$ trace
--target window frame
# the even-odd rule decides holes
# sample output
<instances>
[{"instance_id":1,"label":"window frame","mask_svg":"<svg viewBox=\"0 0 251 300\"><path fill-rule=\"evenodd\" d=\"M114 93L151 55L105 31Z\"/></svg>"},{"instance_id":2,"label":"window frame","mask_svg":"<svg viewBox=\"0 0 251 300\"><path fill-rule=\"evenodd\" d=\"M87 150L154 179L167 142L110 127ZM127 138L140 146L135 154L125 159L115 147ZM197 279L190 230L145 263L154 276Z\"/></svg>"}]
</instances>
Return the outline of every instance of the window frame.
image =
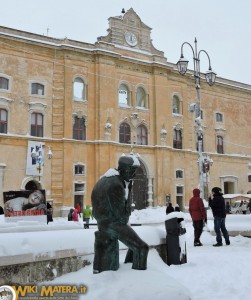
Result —
<instances>
[{"instance_id":1,"label":"window frame","mask_svg":"<svg viewBox=\"0 0 251 300\"><path fill-rule=\"evenodd\" d=\"M175 94L174 96L173 94L172 101L172 114L176 114L181 115L183 114L182 109L182 102L179 96ZM177 108L177 110L175 113L174 109Z\"/></svg>"},{"instance_id":2,"label":"window frame","mask_svg":"<svg viewBox=\"0 0 251 300\"><path fill-rule=\"evenodd\" d=\"M0 90L3 91L9 91L10 89L10 79L5 76L1 76L0 74ZM5 88L3 87L4 83L3 85L3 80L5 80L7 84L7 88Z\"/></svg>"},{"instance_id":3,"label":"window frame","mask_svg":"<svg viewBox=\"0 0 251 300\"><path fill-rule=\"evenodd\" d=\"M174 128L173 133L173 148L178 149L183 149L183 143L182 130L180 129ZM179 134L180 132L179 137L177 133L179 132ZM181 139L176 139L179 138Z\"/></svg>"},{"instance_id":4,"label":"window frame","mask_svg":"<svg viewBox=\"0 0 251 300\"><path fill-rule=\"evenodd\" d=\"M131 126L126 122L122 122L119 127L119 143L127 144L131 144ZM125 128L126 126L129 130L129 132L126 132ZM121 129L123 125L123 132L121 132ZM123 136L123 139L120 138ZM126 139L129 138L128 140Z\"/></svg>"},{"instance_id":5,"label":"window frame","mask_svg":"<svg viewBox=\"0 0 251 300\"><path fill-rule=\"evenodd\" d=\"M148 131L147 127L143 124L140 124L137 128L137 145L148 145ZM145 140L145 143L142 143L143 140ZM142 131L145 130L145 132ZM141 141L141 143L138 142ZM139 131L140 129L140 133Z\"/></svg>"},{"instance_id":6,"label":"window frame","mask_svg":"<svg viewBox=\"0 0 251 300\"><path fill-rule=\"evenodd\" d=\"M118 91L118 106L121 107L127 108L131 107L131 91L127 83L123 82L119 84ZM121 102L120 100L120 96L121 86L124 86L127 93L127 99L126 97L127 102L126 104Z\"/></svg>"},{"instance_id":7,"label":"window frame","mask_svg":"<svg viewBox=\"0 0 251 300\"><path fill-rule=\"evenodd\" d=\"M72 131L72 138L75 140L85 141L86 139L86 121L85 117L82 117L74 116L74 121ZM76 122L76 120L78 124L75 127ZM83 121L83 124L80 124L81 121ZM83 125L82 129L81 126L81 125ZM81 139L81 135L82 133L82 137Z\"/></svg>"},{"instance_id":8,"label":"window frame","mask_svg":"<svg viewBox=\"0 0 251 300\"><path fill-rule=\"evenodd\" d=\"M30 130L30 134L31 136L40 137L44 137L44 115L40 112L32 112L31 115ZM41 116L42 118L42 125L39 125L38 122L38 117ZM35 117L35 124L31 123L33 122L32 119L32 118L33 114ZM35 135L32 134L33 131L35 131ZM40 129L42 132L42 134L39 133Z\"/></svg>"},{"instance_id":9,"label":"window frame","mask_svg":"<svg viewBox=\"0 0 251 300\"><path fill-rule=\"evenodd\" d=\"M83 163L75 163L73 167L73 170L74 176L85 176L86 172L86 165ZM81 173L82 172L78 172L80 173L76 172L76 168L79 168L77 167L81 167L83 168L83 172Z\"/></svg>"},{"instance_id":10,"label":"window frame","mask_svg":"<svg viewBox=\"0 0 251 300\"><path fill-rule=\"evenodd\" d=\"M135 106L140 109L147 109L148 107L148 95L146 89L142 86L138 86L136 90L136 104ZM143 97L139 100L139 94L142 90L143 93L141 94L145 97ZM142 99L145 101L145 105L140 105L139 101L143 101L142 100Z\"/></svg>"},{"instance_id":11,"label":"window frame","mask_svg":"<svg viewBox=\"0 0 251 300\"><path fill-rule=\"evenodd\" d=\"M4 108L0 107L0 133L5 134L7 134L8 130L8 110ZM6 114L6 120L2 120L2 112L5 112ZM5 128L5 130L2 130L2 128Z\"/></svg>"},{"instance_id":12,"label":"window frame","mask_svg":"<svg viewBox=\"0 0 251 300\"><path fill-rule=\"evenodd\" d=\"M30 95L32 96L44 98L46 93L45 94L46 89L45 84L40 82L34 81L33 80L30 84ZM42 92L40 95L39 90L42 90ZM41 88L43 89L40 89Z\"/></svg>"},{"instance_id":13,"label":"window frame","mask_svg":"<svg viewBox=\"0 0 251 300\"><path fill-rule=\"evenodd\" d=\"M176 177L176 179L184 179L184 170L182 169L176 169L175 175ZM181 174L181 177L178 176L178 172L182 173Z\"/></svg>"},{"instance_id":14,"label":"window frame","mask_svg":"<svg viewBox=\"0 0 251 300\"><path fill-rule=\"evenodd\" d=\"M223 114L219 112L218 111L215 115L215 119L217 123L223 123Z\"/></svg>"},{"instance_id":15,"label":"window frame","mask_svg":"<svg viewBox=\"0 0 251 300\"><path fill-rule=\"evenodd\" d=\"M220 154L224 154L224 140L223 136L219 135L217 135L216 138L216 145L217 153Z\"/></svg>"},{"instance_id":16,"label":"window frame","mask_svg":"<svg viewBox=\"0 0 251 300\"><path fill-rule=\"evenodd\" d=\"M87 85L85 79L82 78L82 76L76 76L73 81L72 91L73 95L73 100L76 101L82 102L84 101L88 101L86 100L87 98ZM81 82L83 84L82 95L83 96L79 97L75 96L75 89L76 89L75 85ZM78 81L80 82L77 82Z\"/></svg>"}]
</instances>

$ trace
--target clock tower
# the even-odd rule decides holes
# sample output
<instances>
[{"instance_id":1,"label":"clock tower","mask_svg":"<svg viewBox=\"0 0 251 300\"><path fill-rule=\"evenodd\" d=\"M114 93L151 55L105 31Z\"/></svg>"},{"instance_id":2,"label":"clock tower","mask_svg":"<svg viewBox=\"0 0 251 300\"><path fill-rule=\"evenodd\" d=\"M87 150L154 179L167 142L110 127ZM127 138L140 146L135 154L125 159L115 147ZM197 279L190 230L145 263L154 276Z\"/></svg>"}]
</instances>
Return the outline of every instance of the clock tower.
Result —
<instances>
[{"instance_id":1,"label":"clock tower","mask_svg":"<svg viewBox=\"0 0 251 300\"><path fill-rule=\"evenodd\" d=\"M114 17L111 17L108 19L109 23L108 35L104 36L98 37L98 42L104 42L118 46L128 47L129 48L149 52L147 53L160 56L164 56L163 52L158 50L153 46L151 38L151 28L142 22L139 16L135 12L131 7L127 12L122 15Z\"/></svg>"}]
</instances>

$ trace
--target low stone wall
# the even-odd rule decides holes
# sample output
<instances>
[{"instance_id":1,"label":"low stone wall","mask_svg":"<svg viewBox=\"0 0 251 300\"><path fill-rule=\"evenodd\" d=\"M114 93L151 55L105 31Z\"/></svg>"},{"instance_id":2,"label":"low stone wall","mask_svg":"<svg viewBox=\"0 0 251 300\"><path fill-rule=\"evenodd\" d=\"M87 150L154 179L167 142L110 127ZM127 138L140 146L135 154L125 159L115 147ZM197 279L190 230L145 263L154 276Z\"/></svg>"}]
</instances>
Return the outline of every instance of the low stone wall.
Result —
<instances>
[{"instance_id":1,"label":"low stone wall","mask_svg":"<svg viewBox=\"0 0 251 300\"><path fill-rule=\"evenodd\" d=\"M0 276L1 280L0 284L14 285L18 284L19 285L25 284L36 283L44 281L49 281L54 279L64 274L77 271L82 268L86 266L92 264L87 260L77 256L72 257L53 259L46 261L32 262L23 264L11 265L3 267L0 267Z\"/></svg>"},{"instance_id":2,"label":"low stone wall","mask_svg":"<svg viewBox=\"0 0 251 300\"><path fill-rule=\"evenodd\" d=\"M87 259L88 254L80 255L76 255L76 250L66 251L56 251L54 257L44 256L40 256L34 258L32 254L14 256L1 259L0 274L0 285L21 285L28 284L37 283L45 281L50 281L58 277L71 272L75 272L84 267L92 263ZM155 246L150 246L150 248L155 248L158 252L163 261L166 262L166 245L164 244ZM164 238L163 241L165 243Z\"/></svg>"}]
</instances>

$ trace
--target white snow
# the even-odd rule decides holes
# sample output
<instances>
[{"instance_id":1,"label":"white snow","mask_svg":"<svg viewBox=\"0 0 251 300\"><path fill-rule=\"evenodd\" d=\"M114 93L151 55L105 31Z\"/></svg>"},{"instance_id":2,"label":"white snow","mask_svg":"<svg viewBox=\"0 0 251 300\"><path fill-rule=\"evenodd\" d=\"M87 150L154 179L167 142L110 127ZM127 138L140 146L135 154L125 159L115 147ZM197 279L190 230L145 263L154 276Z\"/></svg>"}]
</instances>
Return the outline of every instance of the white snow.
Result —
<instances>
[{"instance_id":1,"label":"white snow","mask_svg":"<svg viewBox=\"0 0 251 300\"><path fill-rule=\"evenodd\" d=\"M148 256L148 266L146 271L139 271L131 269L131 264L123 264L126 251L124 245L120 243L120 267L118 271L108 271L97 274L93 274L92 264L78 271L64 275L50 282L40 283L44 285L52 284L56 285L86 285L88 290L87 294L81 295L78 299L105 300L137 300L141 299L168 300L181 300L185 299L200 300L250 300L251 290L250 280L251 240L238 234L234 237L230 237L231 246L212 247L215 242L215 236L206 230L202 232L201 240L203 247L193 247L193 229L191 219L188 213L184 213L186 230L187 264L166 266L155 250L151 249ZM8 255L16 255L31 252L35 255L47 252L53 253L55 250L72 248L81 251L93 253L95 226L90 227L90 229L83 229L83 224L79 222L69 222L64 218L55 218L53 223L42 225L32 223L32 231L27 224L11 224L5 223L0 215L0 228L1 232L0 247L0 257ZM148 243L154 245L158 244L159 240L165 236L165 227L164 222L166 218L165 207L159 207L133 211L129 223L140 223L146 225L133 227L140 237ZM246 232L251 232L251 214L246 215L228 215L226 219L226 226L229 231ZM213 219L210 209L208 215L208 227L213 232ZM88 259L93 262L93 254L89 254Z\"/></svg>"}]
</instances>

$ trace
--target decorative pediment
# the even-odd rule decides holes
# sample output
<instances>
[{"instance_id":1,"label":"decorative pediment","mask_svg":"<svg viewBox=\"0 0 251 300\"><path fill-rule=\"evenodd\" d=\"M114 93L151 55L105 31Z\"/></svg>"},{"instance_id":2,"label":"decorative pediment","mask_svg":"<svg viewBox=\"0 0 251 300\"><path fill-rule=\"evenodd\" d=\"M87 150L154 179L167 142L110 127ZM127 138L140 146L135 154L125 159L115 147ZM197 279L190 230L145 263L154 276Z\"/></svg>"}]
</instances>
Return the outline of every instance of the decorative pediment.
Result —
<instances>
[{"instance_id":1,"label":"decorative pediment","mask_svg":"<svg viewBox=\"0 0 251 300\"><path fill-rule=\"evenodd\" d=\"M126 11L126 12L119 16L111 17L109 19L109 24L108 35L98 37L98 42L105 42L111 44L123 46L133 49L139 49L150 53L156 55L164 57L164 53L154 48L152 44L151 33L151 28L142 22L140 18L132 8Z\"/></svg>"},{"instance_id":2,"label":"decorative pediment","mask_svg":"<svg viewBox=\"0 0 251 300\"><path fill-rule=\"evenodd\" d=\"M30 102L29 105L29 111L45 111L47 107L47 104L45 104L41 102Z\"/></svg>"}]
</instances>

